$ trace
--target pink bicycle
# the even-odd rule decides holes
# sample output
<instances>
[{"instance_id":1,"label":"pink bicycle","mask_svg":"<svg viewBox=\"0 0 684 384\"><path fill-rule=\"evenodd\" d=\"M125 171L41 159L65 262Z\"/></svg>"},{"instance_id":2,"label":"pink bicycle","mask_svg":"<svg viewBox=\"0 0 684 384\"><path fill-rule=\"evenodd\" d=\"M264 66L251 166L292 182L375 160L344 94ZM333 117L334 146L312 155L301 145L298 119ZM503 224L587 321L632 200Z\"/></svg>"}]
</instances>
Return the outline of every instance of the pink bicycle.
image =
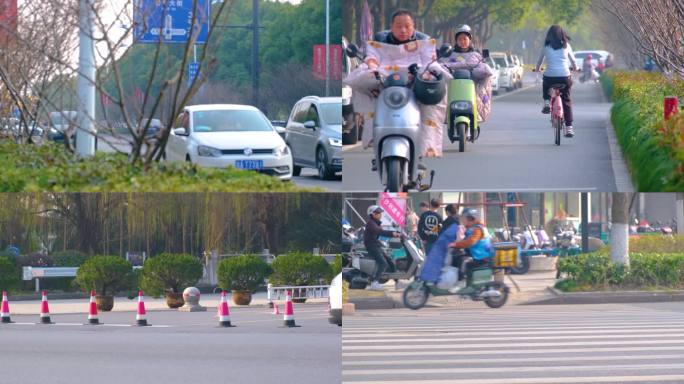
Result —
<instances>
[{"instance_id":1,"label":"pink bicycle","mask_svg":"<svg viewBox=\"0 0 684 384\"><path fill-rule=\"evenodd\" d=\"M549 94L551 98L550 103L550 109L551 123L554 134L555 145L559 146L561 142L561 134L565 135L565 128L563 108L561 96L561 91L567 86L564 84L552 84L549 90Z\"/></svg>"}]
</instances>

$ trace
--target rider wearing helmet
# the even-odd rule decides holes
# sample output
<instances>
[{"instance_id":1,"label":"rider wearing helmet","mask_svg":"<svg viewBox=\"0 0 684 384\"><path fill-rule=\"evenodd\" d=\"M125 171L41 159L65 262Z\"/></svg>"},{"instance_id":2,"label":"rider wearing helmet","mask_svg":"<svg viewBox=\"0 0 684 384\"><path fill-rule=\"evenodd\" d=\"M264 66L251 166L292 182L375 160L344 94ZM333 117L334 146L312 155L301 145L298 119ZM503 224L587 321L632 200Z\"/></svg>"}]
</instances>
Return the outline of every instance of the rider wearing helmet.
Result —
<instances>
[{"instance_id":1,"label":"rider wearing helmet","mask_svg":"<svg viewBox=\"0 0 684 384\"><path fill-rule=\"evenodd\" d=\"M481 220L481 215L479 211L473 208L464 210L461 216L466 228L465 239L451 243L449 247L463 249L467 249L470 257L462 261L460 268L462 273L467 273L467 268L472 268L488 264L491 257L491 251L492 247L490 237Z\"/></svg>"},{"instance_id":2,"label":"rider wearing helmet","mask_svg":"<svg viewBox=\"0 0 684 384\"><path fill-rule=\"evenodd\" d=\"M441 60L447 67L453 70L459 69L463 69L471 72L471 77L476 85L478 117L478 122L482 122L486 120L491 111L491 95L492 91L491 80L493 73L491 68L485 64L481 53L475 49L472 43L472 29L465 24L456 30L454 37L456 44L453 51L449 57Z\"/></svg>"},{"instance_id":3,"label":"rider wearing helmet","mask_svg":"<svg viewBox=\"0 0 684 384\"><path fill-rule=\"evenodd\" d=\"M552 25L549 29L545 40L545 44L541 52L536 66L535 71L539 71L545 57L547 62L547 66L543 76L543 92L544 106L541 113L547 114L550 113L550 99L549 90L553 84L564 84L565 88L560 91L562 100L566 127L566 137L573 137L574 133L572 125L573 121L572 104L570 93L572 85L572 77L569 68L577 71L577 66L571 46L569 42L571 40L560 26L556 25Z\"/></svg>"},{"instance_id":4,"label":"rider wearing helmet","mask_svg":"<svg viewBox=\"0 0 684 384\"><path fill-rule=\"evenodd\" d=\"M364 244L369 256L373 258L377 264L377 269L371 285L371 290L382 290L382 288L378 281L380 277L389 266L382 250L382 245L378 239L380 236L391 237L399 237L399 232L383 230L381 226L381 218L384 211L382 208L376 205L372 205L367 209L368 219L365 227L364 236Z\"/></svg>"}]
</instances>

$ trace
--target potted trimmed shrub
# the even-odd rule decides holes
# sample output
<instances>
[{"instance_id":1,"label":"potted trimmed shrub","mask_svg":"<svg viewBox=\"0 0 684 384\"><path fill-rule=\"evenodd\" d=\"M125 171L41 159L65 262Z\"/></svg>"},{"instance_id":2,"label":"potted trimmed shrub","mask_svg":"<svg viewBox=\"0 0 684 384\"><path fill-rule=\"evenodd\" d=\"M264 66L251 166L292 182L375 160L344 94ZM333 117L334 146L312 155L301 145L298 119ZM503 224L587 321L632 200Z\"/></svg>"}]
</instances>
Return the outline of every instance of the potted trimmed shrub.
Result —
<instances>
[{"instance_id":1,"label":"potted trimmed shrub","mask_svg":"<svg viewBox=\"0 0 684 384\"><path fill-rule=\"evenodd\" d=\"M222 289L232 291L233 302L238 305L249 305L252 293L264 284L264 279L269 276L272 271L269 265L259 257L255 255L241 255L243 256L233 257L222 260L219 264L217 273L219 285Z\"/></svg>"},{"instance_id":2,"label":"potted trimmed shrub","mask_svg":"<svg viewBox=\"0 0 684 384\"><path fill-rule=\"evenodd\" d=\"M195 285L198 280L202 277L203 271L203 267L199 260L193 256L188 254L179 254L163 253L155 257L146 260L141 272L140 278L141 288L150 295L158 296L165 292L167 304L169 308L177 308L183 306L184 302L182 295L182 291L187 287Z\"/></svg>"},{"instance_id":3,"label":"potted trimmed shrub","mask_svg":"<svg viewBox=\"0 0 684 384\"><path fill-rule=\"evenodd\" d=\"M10 291L18 288L20 284L20 275L15 266L10 260L9 258L0 256L0 291Z\"/></svg>"},{"instance_id":4,"label":"potted trimmed shrub","mask_svg":"<svg viewBox=\"0 0 684 384\"><path fill-rule=\"evenodd\" d=\"M310 253L300 252L291 252L285 255L278 256L272 264L273 273L269 280L271 284L275 285L298 286L317 285L330 281L332 277L332 269L329 263L321 256L317 256ZM306 301L305 297L298 299L293 299L294 302L302 303Z\"/></svg>"},{"instance_id":5,"label":"potted trimmed shrub","mask_svg":"<svg viewBox=\"0 0 684 384\"><path fill-rule=\"evenodd\" d=\"M113 307L113 294L121 290L126 290L133 286L134 276L132 269L132 265L124 259L118 256L94 256L83 263L79 268L77 274L76 281L79 286L87 291L93 290L97 293L96 300L98 309L102 311L111 311Z\"/></svg>"}]
</instances>

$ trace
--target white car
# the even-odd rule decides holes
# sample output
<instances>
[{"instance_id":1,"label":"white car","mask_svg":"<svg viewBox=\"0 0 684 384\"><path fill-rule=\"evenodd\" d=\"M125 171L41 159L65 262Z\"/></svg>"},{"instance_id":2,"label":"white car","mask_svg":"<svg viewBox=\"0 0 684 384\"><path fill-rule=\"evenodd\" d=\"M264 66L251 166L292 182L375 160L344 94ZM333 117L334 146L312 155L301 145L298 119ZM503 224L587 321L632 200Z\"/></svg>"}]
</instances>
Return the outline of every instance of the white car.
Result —
<instances>
[{"instance_id":1,"label":"white car","mask_svg":"<svg viewBox=\"0 0 684 384\"><path fill-rule=\"evenodd\" d=\"M485 64L490 68L493 74L491 78L492 89L492 93L495 95L499 93L499 78L500 66L494 62L494 60L490 57L485 60Z\"/></svg>"},{"instance_id":2,"label":"white car","mask_svg":"<svg viewBox=\"0 0 684 384\"><path fill-rule=\"evenodd\" d=\"M261 111L252 106L242 105L217 104L189 106L179 115L169 136L165 152L167 161L187 161L206 167L221 167L234 166L235 168L253 170L285 180L292 179L293 163L291 153L284 141Z\"/></svg>"},{"instance_id":3,"label":"white car","mask_svg":"<svg viewBox=\"0 0 684 384\"><path fill-rule=\"evenodd\" d=\"M340 272L333 280L330 286L329 293L329 307L330 305L329 314L329 322L332 324L337 324L338 326L342 326L342 275Z\"/></svg>"},{"instance_id":4,"label":"white car","mask_svg":"<svg viewBox=\"0 0 684 384\"><path fill-rule=\"evenodd\" d=\"M505 89L508 91L512 91L516 86L516 74L515 69L507 54L503 52L494 52L490 54L490 55L496 64L498 64L500 68L499 71L499 89Z\"/></svg>"}]
</instances>

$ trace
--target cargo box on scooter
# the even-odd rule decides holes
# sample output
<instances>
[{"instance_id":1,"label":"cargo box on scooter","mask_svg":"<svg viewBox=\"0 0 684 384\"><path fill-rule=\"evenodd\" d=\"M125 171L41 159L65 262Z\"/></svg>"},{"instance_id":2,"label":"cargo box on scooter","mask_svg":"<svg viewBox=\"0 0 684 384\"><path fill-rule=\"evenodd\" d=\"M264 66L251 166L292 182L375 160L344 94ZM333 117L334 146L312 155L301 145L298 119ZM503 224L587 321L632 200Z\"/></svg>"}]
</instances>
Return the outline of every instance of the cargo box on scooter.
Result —
<instances>
[{"instance_id":1,"label":"cargo box on scooter","mask_svg":"<svg viewBox=\"0 0 684 384\"><path fill-rule=\"evenodd\" d=\"M518 266L518 261L521 250L519 244L515 242L502 242L493 244L494 251L493 264L495 267L504 268L509 268Z\"/></svg>"}]
</instances>

